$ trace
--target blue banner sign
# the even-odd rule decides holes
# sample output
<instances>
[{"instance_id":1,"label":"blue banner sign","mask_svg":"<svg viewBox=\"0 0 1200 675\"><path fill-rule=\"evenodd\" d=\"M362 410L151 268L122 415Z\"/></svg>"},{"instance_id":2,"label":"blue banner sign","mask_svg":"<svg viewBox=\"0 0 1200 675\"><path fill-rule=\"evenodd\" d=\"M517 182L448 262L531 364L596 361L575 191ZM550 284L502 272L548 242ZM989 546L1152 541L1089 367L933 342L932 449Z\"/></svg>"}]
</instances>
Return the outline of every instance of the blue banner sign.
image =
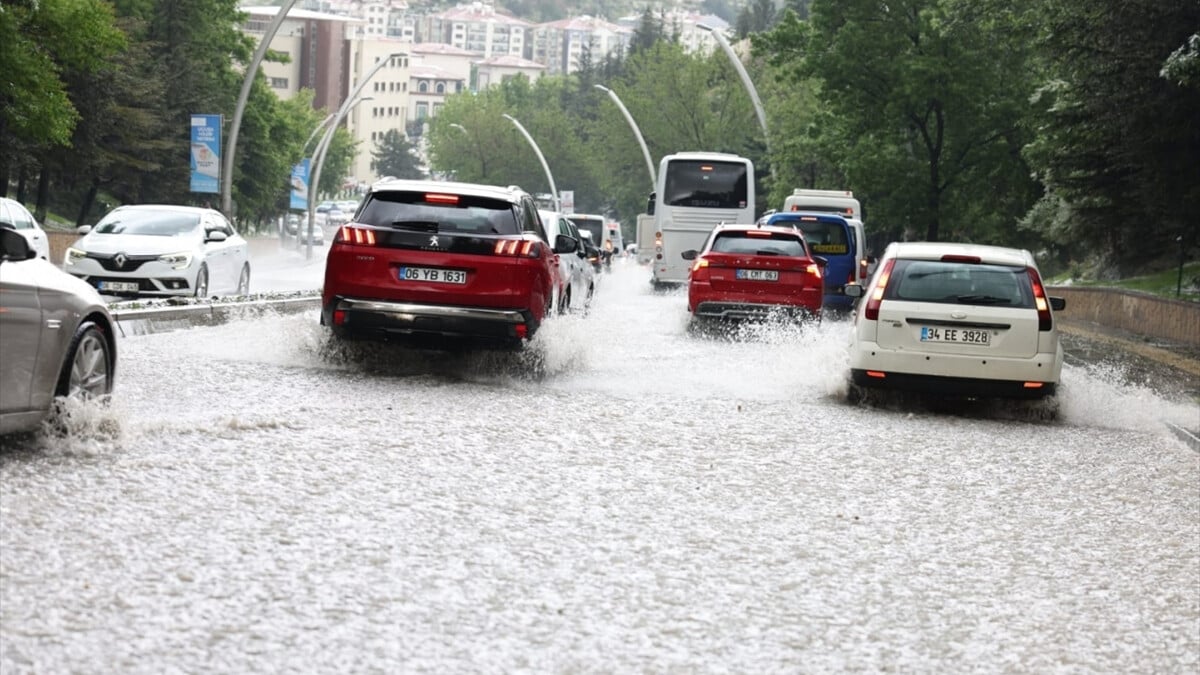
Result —
<instances>
[{"instance_id":1,"label":"blue banner sign","mask_svg":"<svg viewBox=\"0 0 1200 675\"><path fill-rule=\"evenodd\" d=\"M220 172L221 115L201 115L197 114L190 117L191 121L191 171L190 192L219 193Z\"/></svg>"},{"instance_id":2,"label":"blue banner sign","mask_svg":"<svg viewBox=\"0 0 1200 675\"><path fill-rule=\"evenodd\" d=\"M294 166L291 176L290 183L291 187L290 192L290 209L307 210L308 204L308 193L310 158L304 158L301 162Z\"/></svg>"}]
</instances>

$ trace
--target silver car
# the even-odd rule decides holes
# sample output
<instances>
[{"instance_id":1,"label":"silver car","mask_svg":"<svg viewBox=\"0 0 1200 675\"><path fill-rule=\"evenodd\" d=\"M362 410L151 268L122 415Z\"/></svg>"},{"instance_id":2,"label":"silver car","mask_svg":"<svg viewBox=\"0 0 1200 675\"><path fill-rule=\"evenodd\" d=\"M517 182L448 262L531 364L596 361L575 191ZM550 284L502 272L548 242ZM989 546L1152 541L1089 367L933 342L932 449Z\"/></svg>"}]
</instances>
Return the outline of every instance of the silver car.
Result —
<instances>
[{"instance_id":1,"label":"silver car","mask_svg":"<svg viewBox=\"0 0 1200 675\"><path fill-rule=\"evenodd\" d=\"M100 295L86 283L70 276L36 254L25 239L13 229L0 226L0 333L3 337L3 356L0 360L0 435L36 429L54 410L56 397L89 398L106 396L112 392L117 360L113 321Z\"/></svg>"},{"instance_id":2,"label":"silver car","mask_svg":"<svg viewBox=\"0 0 1200 675\"><path fill-rule=\"evenodd\" d=\"M153 296L192 295L203 298L214 292L248 294L250 278L249 245L221 213L213 209L173 205L126 205L112 210L93 227L85 225L77 230L83 236L67 250L63 265L65 271L86 281L106 296Z\"/></svg>"}]
</instances>

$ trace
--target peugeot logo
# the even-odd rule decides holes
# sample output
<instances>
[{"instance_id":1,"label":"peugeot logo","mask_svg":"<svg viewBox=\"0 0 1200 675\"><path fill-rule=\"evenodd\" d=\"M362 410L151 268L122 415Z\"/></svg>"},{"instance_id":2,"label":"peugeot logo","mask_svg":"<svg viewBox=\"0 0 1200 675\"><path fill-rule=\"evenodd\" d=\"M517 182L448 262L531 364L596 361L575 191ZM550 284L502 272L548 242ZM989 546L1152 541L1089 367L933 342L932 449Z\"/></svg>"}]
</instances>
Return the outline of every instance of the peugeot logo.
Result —
<instances>
[{"instance_id":1,"label":"peugeot logo","mask_svg":"<svg viewBox=\"0 0 1200 675\"><path fill-rule=\"evenodd\" d=\"M429 246L433 248L439 248L439 238L435 235L430 238Z\"/></svg>"},{"instance_id":2,"label":"peugeot logo","mask_svg":"<svg viewBox=\"0 0 1200 675\"><path fill-rule=\"evenodd\" d=\"M118 268L123 268L128 260L126 256L123 252L117 254L114 257L114 262Z\"/></svg>"}]
</instances>

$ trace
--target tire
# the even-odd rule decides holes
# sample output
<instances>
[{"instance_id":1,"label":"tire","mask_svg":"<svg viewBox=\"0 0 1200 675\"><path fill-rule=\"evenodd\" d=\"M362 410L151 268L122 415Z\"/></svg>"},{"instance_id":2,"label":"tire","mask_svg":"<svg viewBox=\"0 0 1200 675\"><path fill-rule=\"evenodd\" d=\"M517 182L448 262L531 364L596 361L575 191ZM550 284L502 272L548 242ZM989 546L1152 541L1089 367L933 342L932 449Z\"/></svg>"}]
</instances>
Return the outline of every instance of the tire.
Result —
<instances>
[{"instance_id":1,"label":"tire","mask_svg":"<svg viewBox=\"0 0 1200 675\"><path fill-rule=\"evenodd\" d=\"M200 298L204 298L208 296L209 280L208 271L206 265L202 265L198 273L194 289L195 289L195 297Z\"/></svg>"},{"instance_id":2,"label":"tire","mask_svg":"<svg viewBox=\"0 0 1200 675\"><path fill-rule=\"evenodd\" d=\"M249 294L250 274L250 268L249 263L245 263L241 271L237 287L236 294L240 296L244 296Z\"/></svg>"},{"instance_id":3,"label":"tire","mask_svg":"<svg viewBox=\"0 0 1200 675\"><path fill-rule=\"evenodd\" d=\"M559 308L559 314L564 315L570 312L571 304L571 292L569 286L564 294L564 295L560 297Z\"/></svg>"},{"instance_id":4,"label":"tire","mask_svg":"<svg viewBox=\"0 0 1200 675\"><path fill-rule=\"evenodd\" d=\"M56 397L90 399L106 396L112 393L114 368L112 344L109 335L94 322L86 321L80 325L72 339L65 358L56 388Z\"/></svg>"}]
</instances>

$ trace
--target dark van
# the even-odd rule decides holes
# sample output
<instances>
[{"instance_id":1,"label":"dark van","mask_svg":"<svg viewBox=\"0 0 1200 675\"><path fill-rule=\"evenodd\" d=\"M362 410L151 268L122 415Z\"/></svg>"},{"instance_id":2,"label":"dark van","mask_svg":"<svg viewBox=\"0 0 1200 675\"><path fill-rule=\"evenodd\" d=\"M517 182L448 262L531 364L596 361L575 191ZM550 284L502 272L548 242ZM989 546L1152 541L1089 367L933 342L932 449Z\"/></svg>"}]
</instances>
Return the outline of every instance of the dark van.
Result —
<instances>
[{"instance_id":1,"label":"dark van","mask_svg":"<svg viewBox=\"0 0 1200 675\"><path fill-rule=\"evenodd\" d=\"M853 232L848 221L840 216L826 213L789 212L772 213L764 219L765 224L797 227L804 233L812 255L824 258L828 261L824 271L825 289L823 307L836 311L849 312L853 307L855 298L846 295L844 291L845 283L856 283L857 254Z\"/></svg>"}]
</instances>

